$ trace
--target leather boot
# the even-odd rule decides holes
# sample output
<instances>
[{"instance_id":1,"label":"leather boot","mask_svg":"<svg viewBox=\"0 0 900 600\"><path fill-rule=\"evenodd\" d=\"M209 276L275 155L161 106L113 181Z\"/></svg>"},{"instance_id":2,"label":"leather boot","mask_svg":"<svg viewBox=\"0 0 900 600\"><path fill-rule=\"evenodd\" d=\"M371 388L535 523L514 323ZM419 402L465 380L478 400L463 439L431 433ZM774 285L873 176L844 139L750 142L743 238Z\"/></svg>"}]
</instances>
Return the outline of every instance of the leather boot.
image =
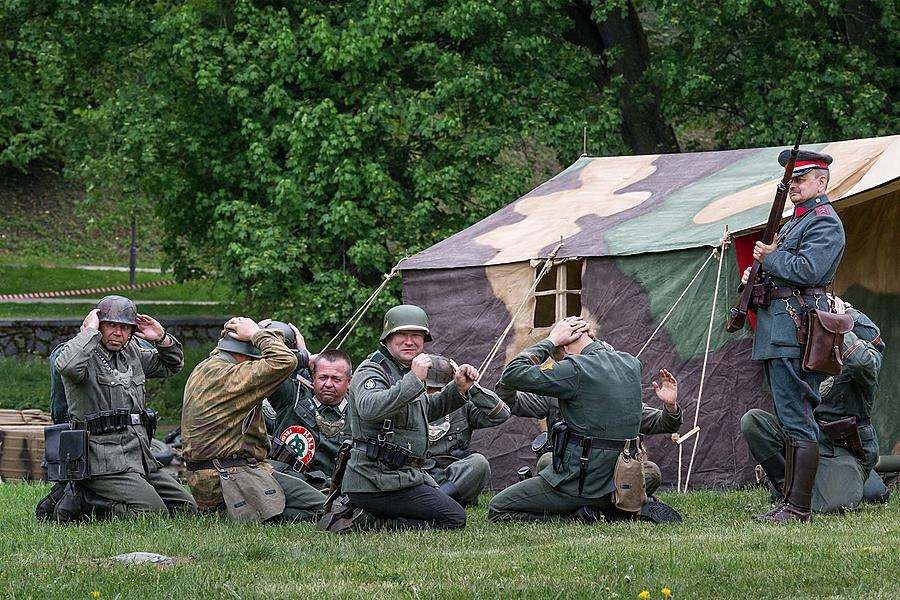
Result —
<instances>
[{"instance_id":1,"label":"leather boot","mask_svg":"<svg viewBox=\"0 0 900 600\"><path fill-rule=\"evenodd\" d=\"M764 471L768 480L768 484L770 491L770 501L776 506L766 513L760 514L753 514L752 517L757 520L762 520L767 518L774 511L784 498L784 492L787 475L787 465L785 457L782 454L778 453L760 462L760 465Z\"/></svg>"},{"instance_id":2,"label":"leather boot","mask_svg":"<svg viewBox=\"0 0 900 600\"><path fill-rule=\"evenodd\" d=\"M97 494L86 487L75 482L69 482L66 487L64 495L57 503L54 510L54 516L59 523L71 523L91 517L101 518L111 516L125 516L125 505L106 498Z\"/></svg>"},{"instance_id":3,"label":"leather boot","mask_svg":"<svg viewBox=\"0 0 900 600\"><path fill-rule=\"evenodd\" d=\"M64 482L55 482L48 495L43 498L39 503L36 508L35 514L37 519L43 521L51 521L54 517L54 509L65 493L65 487Z\"/></svg>"},{"instance_id":4,"label":"leather boot","mask_svg":"<svg viewBox=\"0 0 900 600\"><path fill-rule=\"evenodd\" d=\"M572 520L583 523L592 524L603 522L604 520L603 514L602 514L597 507L585 505L580 507L575 511L571 515Z\"/></svg>"},{"instance_id":5,"label":"leather boot","mask_svg":"<svg viewBox=\"0 0 900 600\"><path fill-rule=\"evenodd\" d=\"M813 487L818 466L819 454L819 449L817 441L788 439L786 443L786 473L784 499L777 507L765 515L761 520L780 523L793 521L808 522L812 517L811 504Z\"/></svg>"}]
</instances>

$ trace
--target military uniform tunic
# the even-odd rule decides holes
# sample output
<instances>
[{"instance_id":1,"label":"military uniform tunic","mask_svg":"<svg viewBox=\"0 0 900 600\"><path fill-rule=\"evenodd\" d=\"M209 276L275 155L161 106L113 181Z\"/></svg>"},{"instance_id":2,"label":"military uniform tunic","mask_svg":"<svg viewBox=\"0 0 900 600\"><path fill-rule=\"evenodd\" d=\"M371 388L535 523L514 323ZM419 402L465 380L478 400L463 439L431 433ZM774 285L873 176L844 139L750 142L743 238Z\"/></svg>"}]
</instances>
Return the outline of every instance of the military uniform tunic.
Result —
<instances>
[{"instance_id":1,"label":"military uniform tunic","mask_svg":"<svg viewBox=\"0 0 900 600\"><path fill-rule=\"evenodd\" d=\"M476 504L479 495L489 482L491 473L489 461L481 454L469 449L473 430L498 426L506 421L511 414L509 407L492 392L477 385L472 387L469 393L471 401L430 425L428 458L432 459L426 463L426 470L438 484L451 483L463 505Z\"/></svg>"},{"instance_id":2,"label":"military uniform tunic","mask_svg":"<svg viewBox=\"0 0 900 600\"><path fill-rule=\"evenodd\" d=\"M182 416L183 456L187 462L199 462L213 459L236 458L250 459L261 464L260 468L273 469L265 461L270 445L266 431L262 407L262 400L272 394L296 368L296 358L283 342L282 332L272 329L261 329L254 334L251 341L262 352L262 358L238 363L230 354L216 349L194 369L186 383ZM298 478L274 472L274 477L285 491L286 505L284 516L287 520L313 519L324 505L324 495ZM219 475L216 469L188 470L188 481L200 507L209 510L218 510L224 505ZM226 471L232 472L245 467L227 467Z\"/></svg>"},{"instance_id":3,"label":"military uniform tunic","mask_svg":"<svg viewBox=\"0 0 900 600\"><path fill-rule=\"evenodd\" d=\"M544 340L513 359L504 370L502 379L506 385L515 389L558 398L560 411L571 434L617 440L633 439L638 435L642 410L641 391L641 364L636 358L626 353L617 351L607 343L596 341L589 344L578 354L568 355L559 362L541 366L555 349L552 341ZM585 504L602 508L610 506L610 495L614 490L613 473L619 450L591 447L583 489L579 494L581 447L569 444L557 473L551 468L544 468L537 477L513 485L492 498L489 508L489 518L497 520L538 517L550 514L569 514Z\"/></svg>"},{"instance_id":4,"label":"military uniform tunic","mask_svg":"<svg viewBox=\"0 0 900 600\"><path fill-rule=\"evenodd\" d=\"M66 407L57 407L56 413L64 410L75 423L83 423L101 411L124 409L133 415L145 409L145 378L162 378L178 373L184 366L182 346L173 336L167 336L173 342L169 346L141 347L133 337L119 352L110 352L102 345L100 331L87 327L64 345L56 357L55 366L64 383ZM167 507L195 508L193 498L169 475L159 471L159 464L152 455L146 428L140 424L127 425L124 431L89 435L88 452L91 478L80 482L102 496L125 505L117 514L137 514L147 512L167 512Z\"/></svg>"},{"instance_id":5,"label":"military uniform tunic","mask_svg":"<svg viewBox=\"0 0 900 600\"><path fill-rule=\"evenodd\" d=\"M334 471L337 452L342 442L350 438L350 424L347 418L348 404L346 398L338 406L329 406L318 401L312 391L295 377L290 377L267 399L276 413L273 430L273 437L278 438L296 450L300 456L309 455L307 470L301 477L310 484L321 489L327 486Z\"/></svg>"},{"instance_id":6,"label":"military uniform tunic","mask_svg":"<svg viewBox=\"0 0 900 600\"><path fill-rule=\"evenodd\" d=\"M765 361L765 371L772 391L776 413L789 438L803 440L817 440L819 432L811 413L820 400L817 387L825 377L821 374L802 371L800 365L803 349L797 338L797 327L791 315L791 310L802 319L802 306L796 297L785 299L773 299L768 308L758 310L752 352L752 359ZM784 225L779 233L777 248L765 257L761 264L762 270L771 275L775 286L781 288L802 288L825 287L833 280L844 251L845 239L843 226L825 194L799 204L795 209L793 218ZM808 308L828 310L826 298L804 295L803 299Z\"/></svg>"}]
</instances>

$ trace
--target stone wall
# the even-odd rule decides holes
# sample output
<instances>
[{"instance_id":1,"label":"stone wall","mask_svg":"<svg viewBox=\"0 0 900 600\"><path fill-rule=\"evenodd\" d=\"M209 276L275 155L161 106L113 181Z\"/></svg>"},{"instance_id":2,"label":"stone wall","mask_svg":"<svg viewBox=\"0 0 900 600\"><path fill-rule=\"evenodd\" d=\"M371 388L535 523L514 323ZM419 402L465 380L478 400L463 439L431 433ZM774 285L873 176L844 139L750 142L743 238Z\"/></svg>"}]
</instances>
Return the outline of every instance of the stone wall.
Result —
<instances>
[{"instance_id":1,"label":"stone wall","mask_svg":"<svg viewBox=\"0 0 900 600\"><path fill-rule=\"evenodd\" d=\"M47 357L56 345L65 341L76 335L82 322L82 318L66 318L64 319L0 319L0 356L10 356L32 354ZM186 346L209 346L217 340L227 316L215 317L188 317L169 317L161 320L166 329L181 341Z\"/></svg>"}]
</instances>

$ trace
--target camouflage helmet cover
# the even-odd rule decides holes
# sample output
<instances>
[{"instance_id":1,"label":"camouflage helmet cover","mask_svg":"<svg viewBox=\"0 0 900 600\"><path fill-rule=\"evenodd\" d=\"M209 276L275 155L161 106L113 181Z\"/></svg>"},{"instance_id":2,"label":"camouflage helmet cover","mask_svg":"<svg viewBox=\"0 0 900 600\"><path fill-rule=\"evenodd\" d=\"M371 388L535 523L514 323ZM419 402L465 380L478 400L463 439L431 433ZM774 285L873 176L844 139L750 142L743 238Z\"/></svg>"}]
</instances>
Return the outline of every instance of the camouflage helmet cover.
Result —
<instances>
[{"instance_id":1,"label":"camouflage helmet cover","mask_svg":"<svg viewBox=\"0 0 900 600\"><path fill-rule=\"evenodd\" d=\"M379 340L383 342L392 334L398 331L409 330L422 331L425 335L425 341L432 341L432 339L428 325L428 319L424 310L417 306L413 305L398 305L388 310L385 314L384 318L383 331Z\"/></svg>"},{"instance_id":2,"label":"camouflage helmet cover","mask_svg":"<svg viewBox=\"0 0 900 600\"><path fill-rule=\"evenodd\" d=\"M232 353L239 353L254 358L262 358L260 350L249 342L238 340L228 331L219 341L216 347L217 349Z\"/></svg>"},{"instance_id":3,"label":"camouflage helmet cover","mask_svg":"<svg viewBox=\"0 0 900 600\"><path fill-rule=\"evenodd\" d=\"M110 322L130 325L136 327L136 320L137 314L136 307L133 301L125 297L116 295L110 295L101 299L97 305L99 322Z\"/></svg>"},{"instance_id":4,"label":"camouflage helmet cover","mask_svg":"<svg viewBox=\"0 0 900 600\"><path fill-rule=\"evenodd\" d=\"M451 360L441 355L433 354L429 354L433 365L428 370L426 378L426 388L442 388L451 382L454 378L456 367L455 363Z\"/></svg>"}]
</instances>

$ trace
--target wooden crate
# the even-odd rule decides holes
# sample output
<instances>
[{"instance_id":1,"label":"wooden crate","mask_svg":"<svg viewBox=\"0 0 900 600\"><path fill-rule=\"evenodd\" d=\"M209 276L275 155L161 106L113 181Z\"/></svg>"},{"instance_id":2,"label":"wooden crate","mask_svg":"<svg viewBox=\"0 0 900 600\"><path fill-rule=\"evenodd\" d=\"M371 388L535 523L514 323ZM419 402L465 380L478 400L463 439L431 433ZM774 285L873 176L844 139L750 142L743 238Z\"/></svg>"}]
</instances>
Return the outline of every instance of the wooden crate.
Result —
<instances>
[{"instance_id":1,"label":"wooden crate","mask_svg":"<svg viewBox=\"0 0 900 600\"><path fill-rule=\"evenodd\" d=\"M10 425L0 427L0 475L5 481L26 480L30 481L46 479L46 471L40 467L44 452L44 425Z\"/></svg>"}]
</instances>

